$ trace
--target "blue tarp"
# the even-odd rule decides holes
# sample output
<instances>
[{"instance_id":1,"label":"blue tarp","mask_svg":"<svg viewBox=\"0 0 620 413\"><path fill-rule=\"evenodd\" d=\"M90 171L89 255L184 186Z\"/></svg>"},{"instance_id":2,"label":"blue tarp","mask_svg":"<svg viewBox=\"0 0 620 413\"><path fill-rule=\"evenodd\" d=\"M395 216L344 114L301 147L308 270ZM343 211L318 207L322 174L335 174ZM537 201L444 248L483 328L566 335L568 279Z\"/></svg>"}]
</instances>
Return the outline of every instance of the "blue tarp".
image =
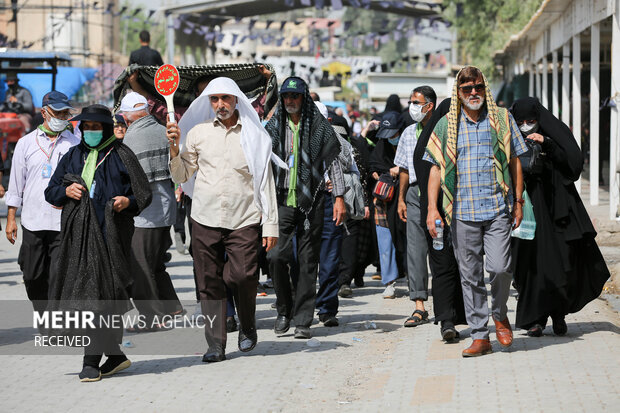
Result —
<instances>
[{"instance_id":1,"label":"blue tarp","mask_svg":"<svg viewBox=\"0 0 620 413\"><path fill-rule=\"evenodd\" d=\"M71 99L75 93L77 93L81 87L95 76L97 69L91 68L65 67L58 67L58 72L56 76L56 89L66 95ZM52 75L48 74L18 73L19 84L29 90L32 95L35 108L41 106L43 96L51 90L52 80ZM6 83L2 82L0 98L4 102L4 95L6 88Z\"/></svg>"}]
</instances>

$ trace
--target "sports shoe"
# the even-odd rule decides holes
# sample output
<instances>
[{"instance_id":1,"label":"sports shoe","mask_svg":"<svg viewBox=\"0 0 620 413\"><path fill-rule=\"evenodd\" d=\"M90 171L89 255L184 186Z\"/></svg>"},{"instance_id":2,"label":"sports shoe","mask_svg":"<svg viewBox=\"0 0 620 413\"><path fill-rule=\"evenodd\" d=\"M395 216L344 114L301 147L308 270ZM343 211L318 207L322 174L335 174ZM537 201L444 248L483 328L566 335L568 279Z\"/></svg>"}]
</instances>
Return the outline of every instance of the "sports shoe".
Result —
<instances>
[{"instance_id":1,"label":"sports shoe","mask_svg":"<svg viewBox=\"0 0 620 413\"><path fill-rule=\"evenodd\" d=\"M386 299L393 299L396 297L395 290L395 282L390 282L392 283L387 284L385 289L383 293L383 298Z\"/></svg>"},{"instance_id":2,"label":"sports shoe","mask_svg":"<svg viewBox=\"0 0 620 413\"><path fill-rule=\"evenodd\" d=\"M336 316L331 314L320 314L319 316L319 320L327 327L335 327L339 325L339 322Z\"/></svg>"},{"instance_id":3,"label":"sports shoe","mask_svg":"<svg viewBox=\"0 0 620 413\"><path fill-rule=\"evenodd\" d=\"M185 254L185 245L182 239L181 233L175 232L175 247L178 253L181 254Z\"/></svg>"},{"instance_id":4,"label":"sports shoe","mask_svg":"<svg viewBox=\"0 0 620 413\"><path fill-rule=\"evenodd\" d=\"M338 295L339 296L343 298L351 298L353 294L353 292L350 286L344 284L339 288Z\"/></svg>"},{"instance_id":5,"label":"sports shoe","mask_svg":"<svg viewBox=\"0 0 620 413\"><path fill-rule=\"evenodd\" d=\"M127 359L125 355L110 356L100 368L101 376L110 376L128 368L131 366L131 361Z\"/></svg>"},{"instance_id":6,"label":"sports shoe","mask_svg":"<svg viewBox=\"0 0 620 413\"><path fill-rule=\"evenodd\" d=\"M311 332L309 327L307 327L299 326L295 328L294 338L297 339L310 339L311 337Z\"/></svg>"},{"instance_id":7,"label":"sports shoe","mask_svg":"<svg viewBox=\"0 0 620 413\"><path fill-rule=\"evenodd\" d=\"M101 371L97 368L92 366L84 365L82 370L79 374L79 378L81 382L91 382L100 381L101 379Z\"/></svg>"}]
</instances>

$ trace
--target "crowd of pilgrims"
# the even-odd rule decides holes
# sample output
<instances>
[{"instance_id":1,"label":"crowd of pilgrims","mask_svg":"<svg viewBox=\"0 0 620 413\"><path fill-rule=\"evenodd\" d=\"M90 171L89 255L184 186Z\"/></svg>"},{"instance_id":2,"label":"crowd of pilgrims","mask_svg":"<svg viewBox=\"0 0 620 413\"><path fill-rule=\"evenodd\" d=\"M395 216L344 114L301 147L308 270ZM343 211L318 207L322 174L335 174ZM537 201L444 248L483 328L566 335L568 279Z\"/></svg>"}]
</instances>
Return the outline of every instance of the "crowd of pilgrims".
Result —
<instances>
[{"instance_id":1,"label":"crowd of pilgrims","mask_svg":"<svg viewBox=\"0 0 620 413\"><path fill-rule=\"evenodd\" d=\"M473 79L457 77L453 96L440 102L430 86L414 88L404 108L398 95L390 95L383 112L362 113L350 104L346 110L324 106L303 79L292 77L283 81L274 111L259 114L231 80L203 79L196 99L177 123L152 115L152 98L135 92L126 95L116 116L105 105L84 106L78 116L63 93L49 92L42 103L43 124L20 140L14 155L7 197L9 212L6 233L12 243L17 237L15 210L22 206L22 242L19 258L28 295L37 311L53 309L88 310L103 314L122 314L135 307L151 321L160 315L186 315L166 270L173 227L178 252L185 253L186 223L190 231L189 253L193 255L197 312L221 315L218 325L205 333L208 349L203 362L225 361L226 334L238 330L238 349L250 352L258 342L255 321L256 296L275 292L274 331L281 337L294 325L294 339L309 339L315 314L325 327L338 327L338 299L353 299L371 278L384 284L383 299L399 297L396 280L406 280L407 294L412 302L412 316L403 315L404 327L415 327L434 321L444 342L460 340L456 325L468 324L466 282L446 208L443 196L432 195L433 160L426 149L439 134L435 128L445 117L450 137L450 114L468 104L467 91L484 96L483 83L473 71ZM567 334L566 314L577 312L599 295L609 272L595 241L596 233L574 185L582 172L583 156L569 128L532 97L516 100L505 117L530 147L539 146L535 169L523 167L523 180L536 221L534 239L512 238L505 254L512 258L508 275L518 295L515 326L527 330L528 336L541 336L550 317L555 335ZM92 333L94 339L85 352L80 381L96 381L130 367L130 362L120 349L123 329L102 328ZM510 321L495 319L500 345L511 345ZM505 113L487 96L481 117ZM165 323L130 327L132 333L167 330ZM433 285L433 318L427 309L429 268ZM481 355L492 351L484 344L463 356ZM438 209L441 225L426 219ZM531 163L532 148L523 157L520 164ZM50 209L38 209L37 199L45 199ZM441 192L444 196L444 165L441 170ZM201 199L200 192L209 193L214 199ZM229 227L208 221L232 222ZM439 225L444 231L438 240L436 233ZM515 206L522 196L514 192ZM217 218L207 217L215 207ZM367 274L370 264L377 270Z\"/></svg>"}]
</instances>

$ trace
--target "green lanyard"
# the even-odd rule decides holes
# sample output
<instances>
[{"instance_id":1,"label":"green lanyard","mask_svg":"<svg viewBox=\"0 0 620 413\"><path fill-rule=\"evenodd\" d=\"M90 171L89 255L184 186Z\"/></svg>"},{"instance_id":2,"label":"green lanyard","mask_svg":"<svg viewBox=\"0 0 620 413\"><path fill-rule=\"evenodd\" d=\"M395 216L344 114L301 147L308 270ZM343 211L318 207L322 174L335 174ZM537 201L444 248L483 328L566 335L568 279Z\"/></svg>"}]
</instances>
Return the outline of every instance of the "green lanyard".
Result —
<instances>
[{"instance_id":1,"label":"green lanyard","mask_svg":"<svg viewBox=\"0 0 620 413\"><path fill-rule=\"evenodd\" d=\"M293 122L289 118L289 127L292 132L292 141L291 143L292 153L289 157L288 161L289 171L289 188L287 196L286 205L290 207L297 207L296 187L297 183L297 172L298 156L299 134L299 129L300 125L295 126Z\"/></svg>"}]
</instances>

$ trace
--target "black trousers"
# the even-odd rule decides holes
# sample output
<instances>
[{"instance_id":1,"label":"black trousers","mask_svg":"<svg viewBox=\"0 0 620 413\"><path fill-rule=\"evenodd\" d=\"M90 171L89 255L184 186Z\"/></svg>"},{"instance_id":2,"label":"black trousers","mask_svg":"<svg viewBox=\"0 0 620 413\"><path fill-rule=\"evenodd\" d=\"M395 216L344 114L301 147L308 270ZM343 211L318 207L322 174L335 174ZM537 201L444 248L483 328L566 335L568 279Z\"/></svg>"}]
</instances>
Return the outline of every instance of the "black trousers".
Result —
<instances>
[{"instance_id":1,"label":"black trousers","mask_svg":"<svg viewBox=\"0 0 620 413\"><path fill-rule=\"evenodd\" d=\"M444 247L440 250L433 249L432 244L432 239L427 231L425 231L428 247L429 262L432 275L432 285L433 305L435 316L435 323L443 321L452 321L455 325L460 324L466 324L460 275L451 240L451 232L447 226L444 229Z\"/></svg>"},{"instance_id":2,"label":"black trousers","mask_svg":"<svg viewBox=\"0 0 620 413\"><path fill-rule=\"evenodd\" d=\"M84 347L84 352L83 365L98 368L103 355L104 354L109 357L112 356L119 356L123 354L119 346L122 340L123 334L123 328L111 328L99 325L98 328L86 330L85 334L91 339L90 344ZM95 315L95 319L99 320L99 315Z\"/></svg>"},{"instance_id":3,"label":"black trousers","mask_svg":"<svg viewBox=\"0 0 620 413\"><path fill-rule=\"evenodd\" d=\"M22 226L23 239L18 256L18 263L22 272L28 298L32 302L35 311L43 311L47 306L48 295L50 287L55 279L58 251L60 244L60 231L30 231Z\"/></svg>"},{"instance_id":4,"label":"black trousers","mask_svg":"<svg viewBox=\"0 0 620 413\"><path fill-rule=\"evenodd\" d=\"M358 246L358 242L363 222L362 220L347 219L345 223L346 229L343 228L342 233L342 239L339 269L339 275L338 286L350 285L352 280L361 276L363 276L365 268L360 269L359 260L357 256Z\"/></svg>"},{"instance_id":5,"label":"black trousers","mask_svg":"<svg viewBox=\"0 0 620 413\"><path fill-rule=\"evenodd\" d=\"M215 345L226 346L226 321L227 286L231 290L235 301L242 330L248 332L255 328L256 297L258 282L257 274L258 266L258 252L260 244L260 224L252 225L234 230L219 228L207 227L192 220L192 238L196 276L201 306L204 316L210 319L205 322L205 336L210 349ZM209 320L214 320L212 325Z\"/></svg>"},{"instance_id":6,"label":"black trousers","mask_svg":"<svg viewBox=\"0 0 620 413\"><path fill-rule=\"evenodd\" d=\"M147 322L155 316L161 317L167 314L173 314L182 311L182 306L179 300L165 265L165 254L170 245L170 227L162 227L160 228L135 228L132 243L131 265L134 278L132 289L132 297L139 312L147 317Z\"/></svg>"},{"instance_id":7,"label":"black trousers","mask_svg":"<svg viewBox=\"0 0 620 413\"><path fill-rule=\"evenodd\" d=\"M268 254L270 265L270 273L273 280L276 297L277 314L292 318L295 326L309 327L313 321L316 296L316 286L318 265L323 227L324 205L322 194L316 201L309 218L310 228L304 229L306 217L299 209L280 205L278 209L279 219L279 236L278 243ZM296 257L299 268L299 275L293 298L290 265L295 262L293 243L295 236L297 246Z\"/></svg>"}]
</instances>

